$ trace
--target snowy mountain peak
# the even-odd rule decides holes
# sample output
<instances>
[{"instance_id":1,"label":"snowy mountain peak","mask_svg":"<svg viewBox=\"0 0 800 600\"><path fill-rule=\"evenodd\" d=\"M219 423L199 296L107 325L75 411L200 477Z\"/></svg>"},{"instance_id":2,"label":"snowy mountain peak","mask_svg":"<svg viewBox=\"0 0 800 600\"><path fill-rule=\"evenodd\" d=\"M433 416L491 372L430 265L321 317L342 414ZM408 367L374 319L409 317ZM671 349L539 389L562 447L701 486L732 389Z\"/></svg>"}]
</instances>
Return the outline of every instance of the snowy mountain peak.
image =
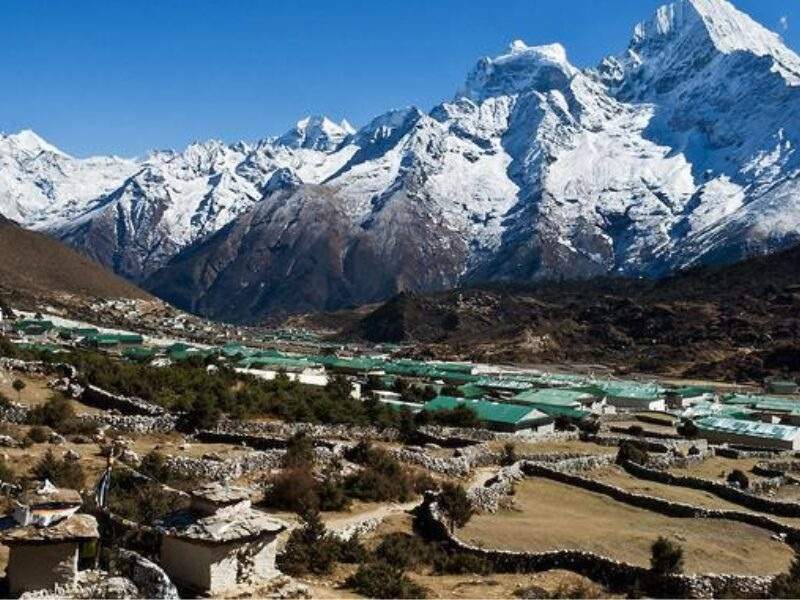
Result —
<instances>
[{"instance_id":1,"label":"snowy mountain peak","mask_svg":"<svg viewBox=\"0 0 800 600\"><path fill-rule=\"evenodd\" d=\"M17 133L5 136L0 133L0 143L4 143L14 150L27 154L34 157L42 152L47 152L67 157L67 155L56 147L46 141L33 131L29 129L24 129Z\"/></svg>"},{"instance_id":2,"label":"snowy mountain peak","mask_svg":"<svg viewBox=\"0 0 800 600\"><path fill-rule=\"evenodd\" d=\"M493 58L485 57L480 60L469 75L463 89L458 92L456 99L463 97L479 102L491 97L517 94L533 89L544 92L553 89L564 89L579 71L569 61L564 47L557 43L539 46L529 46L519 39L511 44L507 53Z\"/></svg>"},{"instance_id":3,"label":"snowy mountain peak","mask_svg":"<svg viewBox=\"0 0 800 600\"><path fill-rule=\"evenodd\" d=\"M339 125L325 116L313 115L298 121L295 127L278 139L278 143L291 148L303 148L329 152L333 150L348 136L356 132L345 119Z\"/></svg>"},{"instance_id":4,"label":"snowy mountain peak","mask_svg":"<svg viewBox=\"0 0 800 600\"><path fill-rule=\"evenodd\" d=\"M738 10L728 0L679 0L658 9L653 18L636 26L632 40L626 53L620 56L607 58L599 68L601 75L612 88L628 87L623 97L643 99L642 90L648 89L649 95L672 87L689 76L696 76L718 57L739 54L772 59L771 70L780 74L789 85L800 85L800 57L784 45L780 37Z\"/></svg>"}]
</instances>

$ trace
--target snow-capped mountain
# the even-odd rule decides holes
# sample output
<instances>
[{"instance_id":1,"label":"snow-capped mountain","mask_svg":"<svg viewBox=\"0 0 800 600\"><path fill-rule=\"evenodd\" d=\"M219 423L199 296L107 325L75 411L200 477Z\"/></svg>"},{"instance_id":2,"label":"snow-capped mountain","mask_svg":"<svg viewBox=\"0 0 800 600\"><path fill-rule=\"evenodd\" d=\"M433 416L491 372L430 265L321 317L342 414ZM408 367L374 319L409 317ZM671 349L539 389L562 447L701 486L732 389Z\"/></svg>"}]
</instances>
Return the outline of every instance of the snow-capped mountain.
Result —
<instances>
[{"instance_id":1,"label":"snow-capped mountain","mask_svg":"<svg viewBox=\"0 0 800 600\"><path fill-rule=\"evenodd\" d=\"M327 309L380 300L401 290L431 291L479 280L585 277L601 274L659 275L699 262L731 261L748 254L772 251L800 240L800 159L795 150L800 138L800 59L778 37L723 0L680 0L658 10L652 19L637 26L627 50L589 70L572 66L562 45L529 46L517 40L504 55L479 60L454 98L426 113L414 107L387 112L359 129L321 117L305 118L286 134L252 144L196 143L180 153L158 152L140 160L70 158L29 132L0 138L0 211L29 226L49 231L178 305L216 317L249 320L269 313Z\"/></svg>"}]
</instances>

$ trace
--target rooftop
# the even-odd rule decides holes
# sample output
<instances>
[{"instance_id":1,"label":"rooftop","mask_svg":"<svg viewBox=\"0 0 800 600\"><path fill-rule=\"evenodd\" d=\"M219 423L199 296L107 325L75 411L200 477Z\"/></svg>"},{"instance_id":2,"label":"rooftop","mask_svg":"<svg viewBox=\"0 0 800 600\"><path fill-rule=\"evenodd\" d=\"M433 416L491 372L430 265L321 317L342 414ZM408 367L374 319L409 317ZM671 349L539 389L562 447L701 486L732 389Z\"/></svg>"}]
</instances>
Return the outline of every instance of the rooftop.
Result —
<instances>
[{"instance_id":1,"label":"rooftop","mask_svg":"<svg viewBox=\"0 0 800 600\"><path fill-rule=\"evenodd\" d=\"M482 421L511 424L515 424L525 421L544 421L549 419L548 415L532 407L513 404L509 404L444 396L438 396L424 405L425 411L452 410L459 406L464 406L474 411L478 419Z\"/></svg>"},{"instance_id":2,"label":"rooftop","mask_svg":"<svg viewBox=\"0 0 800 600\"><path fill-rule=\"evenodd\" d=\"M787 441L796 440L800 435L800 428L786 425L762 423L762 422L722 417L708 416L695 421L696 426L702 430L712 431Z\"/></svg>"},{"instance_id":3,"label":"rooftop","mask_svg":"<svg viewBox=\"0 0 800 600\"><path fill-rule=\"evenodd\" d=\"M191 510L184 510L176 512L164 518L157 526L166 535L200 542L219 543L256 539L265 534L277 534L286 529L286 524L270 515L261 511L247 507L243 507L236 510L221 510L211 516L203 516Z\"/></svg>"},{"instance_id":4,"label":"rooftop","mask_svg":"<svg viewBox=\"0 0 800 600\"><path fill-rule=\"evenodd\" d=\"M92 516L85 514L76 514L47 527L41 527L31 526L19 527L13 517L9 516L0 519L0 543L7 544L30 542L42 542L75 541L97 539L99 535L97 520Z\"/></svg>"},{"instance_id":5,"label":"rooftop","mask_svg":"<svg viewBox=\"0 0 800 600\"><path fill-rule=\"evenodd\" d=\"M576 407L581 404L581 400L588 400L594 398L591 394L581 391L558 388L547 388L543 389L538 389L528 390L514 396L513 401L528 404L541 404L566 407Z\"/></svg>"}]
</instances>

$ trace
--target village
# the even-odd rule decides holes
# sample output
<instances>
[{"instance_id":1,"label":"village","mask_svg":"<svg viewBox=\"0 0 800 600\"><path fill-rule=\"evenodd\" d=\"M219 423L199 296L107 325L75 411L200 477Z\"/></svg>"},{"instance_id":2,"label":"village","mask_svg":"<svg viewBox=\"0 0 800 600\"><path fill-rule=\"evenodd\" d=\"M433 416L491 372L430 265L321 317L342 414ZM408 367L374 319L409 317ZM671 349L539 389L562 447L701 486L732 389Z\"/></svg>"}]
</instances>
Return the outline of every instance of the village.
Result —
<instances>
[{"instance_id":1,"label":"village","mask_svg":"<svg viewBox=\"0 0 800 600\"><path fill-rule=\"evenodd\" d=\"M457 597L461 598L674 597L775 597L799 589L790 569L800 535L800 399L797 382L780 378L746 384L617 377L601 368L555 369L404 358L398 346L333 343L301 330L199 337L69 320L57 315L16 312L0 320L0 474L5 515L0 521L0 566L4 596L145 598L210 597Z\"/></svg>"}]
</instances>

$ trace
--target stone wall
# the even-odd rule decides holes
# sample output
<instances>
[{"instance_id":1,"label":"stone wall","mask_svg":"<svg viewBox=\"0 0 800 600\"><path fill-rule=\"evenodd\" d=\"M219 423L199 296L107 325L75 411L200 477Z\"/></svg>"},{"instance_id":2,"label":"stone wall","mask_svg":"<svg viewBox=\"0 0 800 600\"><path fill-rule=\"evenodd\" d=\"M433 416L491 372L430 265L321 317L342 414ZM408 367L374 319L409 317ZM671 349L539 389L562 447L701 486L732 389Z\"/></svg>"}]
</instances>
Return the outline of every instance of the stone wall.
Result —
<instances>
[{"instance_id":1,"label":"stone wall","mask_svg":"<svg viewBox=\"0 0 800 600\"><path fill-rule=\"evenodd\" d=\"M83 415L76 418L87 424L100 428L110 428L121 432L141 434L156 433L168 433L174 431L177 421L177 417L173 415L164 415L155 417L149 416L134 416L116 415L104 413L103 414Z\"/></svg>"},{"instance_id":2,"label":"stone wall","mask_svg":"<svg viewBox=\"0 0 800 600\"><path fill-rule=\"evenodd\" d=\"M759 527L777 534L785 535L788 542L793 544L800 542L800 529L775 520L768 516L750 512L699 507L688 504L669 501L661 498L632 492L617 486L581 476L558 467L532 462L523 462L521 468L526 475L542 477L607 496L624 503L668 516L680 518L700 518L723 519L740 522Z\"/></svg>"},{"instance_id":3,"label":"stone wall","mask_svg":"<svg viewBox=\"0 0 800 600\"><path fill-rule=\"evenodd\" d=\"M453 551L478 557L489 562L496 572L515 573L528 573L559 569L569 570L587 577L617 592L631 591L635 588L665 597L707 598L718 597L768 597L773 577L764 577L715 574L657 576L644 567L616 560L586 551L565 549L546 552L517 552L476 547L462 541L448 529L438 511L435 495L428 495L417 511L417 516L426 532L447 544Z\"/></svg>"},{"instance_id":4,"label":"stone wall","mask_svg":"<svg viewBox=\"0 0 800 600\"><path fill-rule=\"evenodd\" d=\"M162 407L139 398L118 395L93 385L88 385L83 391L80 398L81 402L90 406L110 411L114 410L126 415L161 416L168 412Z\"/></svg>"},{"instance_id":5,"label":"stone wall","mask_svg":"<svg viewBox=\"0 0 800 600\"><path fill-rule=\"evenodd\" d=\"M710 480L688 476L678 476L671 473L650 468L626 461L622 466L626 471L635 477L670 485L695 489L711 493L723 499L753 510L785 517L800 517L800 503L784 501L757 496L735 487Z\"/></svg>"},{"instance_id":6,"label":"stone wall","mask_svg":"<svg viewBox=\"0 0 800 600\"><path fill-rule=\"evenodd\" d=\"M280 450L256 451L243 456L224 460L214 460L181 456L167 457L165 466L176 473L191 478L212 481L223 481L237 478L249 473L281 467L285 452Z\"/></svg>"}]
</instances>

